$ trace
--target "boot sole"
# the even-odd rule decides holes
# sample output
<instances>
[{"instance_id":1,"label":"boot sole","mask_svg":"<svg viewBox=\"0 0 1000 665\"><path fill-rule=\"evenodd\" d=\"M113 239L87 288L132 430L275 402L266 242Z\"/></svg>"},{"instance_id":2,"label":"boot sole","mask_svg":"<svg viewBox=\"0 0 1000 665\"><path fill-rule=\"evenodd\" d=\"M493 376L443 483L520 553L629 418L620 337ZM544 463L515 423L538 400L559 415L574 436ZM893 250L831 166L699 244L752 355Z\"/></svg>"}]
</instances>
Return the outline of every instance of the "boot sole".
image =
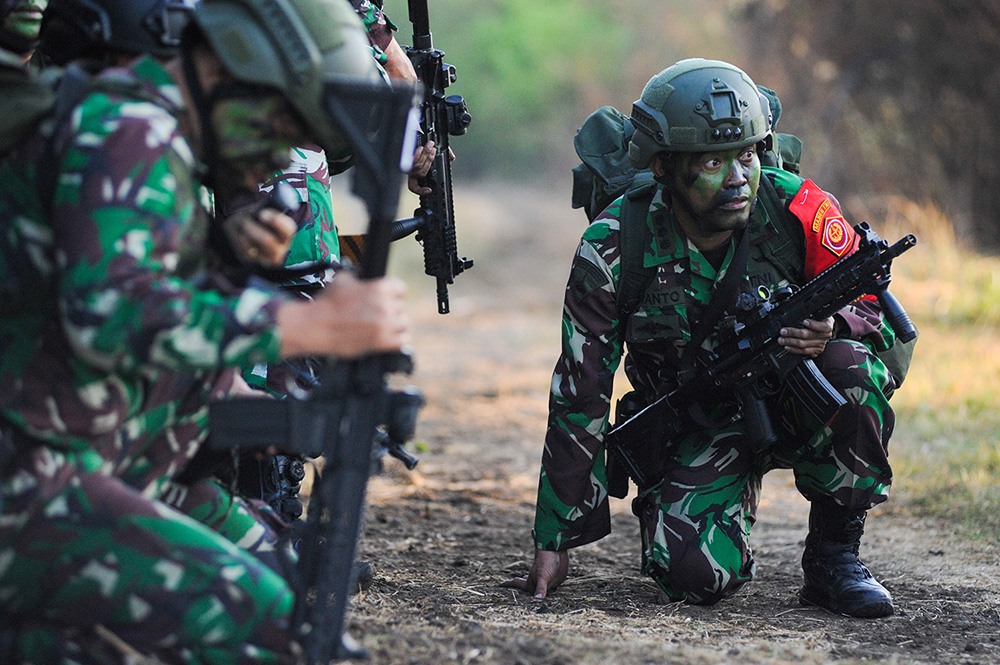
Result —
<instances>
[{"instance_id":1,"label":"boot sole","mask_svg":"<svg viewBox=\"0 0 1000 665\"><path fill-rule=\"evenodd\" d=\"M834 603L824 594L818 592L814 593L804 588L799 593L800 604L810 606L820 607L834 613L855 618L881 618L894 615L894 607L891 601L878 601L855 606L839 606Z\"/></svg>"}]
</instances>

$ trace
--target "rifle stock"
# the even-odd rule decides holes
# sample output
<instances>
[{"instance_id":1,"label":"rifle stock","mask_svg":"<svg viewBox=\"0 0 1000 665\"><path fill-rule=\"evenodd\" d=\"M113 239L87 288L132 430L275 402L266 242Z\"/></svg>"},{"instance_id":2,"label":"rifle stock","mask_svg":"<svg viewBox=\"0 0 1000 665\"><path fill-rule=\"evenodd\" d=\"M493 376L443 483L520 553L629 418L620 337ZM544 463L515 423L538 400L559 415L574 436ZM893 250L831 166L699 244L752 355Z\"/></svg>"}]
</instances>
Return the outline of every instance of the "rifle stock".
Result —
<instances>
[{"instance_id":1,"label":"rifle stock","mask_svg":"<svg viewBox=\"0 0 1000 665\"><path fill-rule=\"evenodd\" d=\"M695 372L681 380L677 387L615 425L604 436L605 447L618 458L641 491L662 481L665 457L673 439L693 429L724 426L742 419L759 450L775 440L764 400L787 385L806 408L821 422L828 423L845 401L809 359L786 352L777 342L781 328L799 326L804 319L824 319L865 294L877 294L897 339L904 343L916 338L917 330L895 298L887 290L892 260L916 244L916 237L909 234L891 246L877 235L866 222L854 227L861 239L858 249L783 298L745 303L742 316L731 317L721 342ZM701 407L710 401L707 396L730 390L735 391L740 407L725 419L711 421Z\"/></svg>"}]
</instances>

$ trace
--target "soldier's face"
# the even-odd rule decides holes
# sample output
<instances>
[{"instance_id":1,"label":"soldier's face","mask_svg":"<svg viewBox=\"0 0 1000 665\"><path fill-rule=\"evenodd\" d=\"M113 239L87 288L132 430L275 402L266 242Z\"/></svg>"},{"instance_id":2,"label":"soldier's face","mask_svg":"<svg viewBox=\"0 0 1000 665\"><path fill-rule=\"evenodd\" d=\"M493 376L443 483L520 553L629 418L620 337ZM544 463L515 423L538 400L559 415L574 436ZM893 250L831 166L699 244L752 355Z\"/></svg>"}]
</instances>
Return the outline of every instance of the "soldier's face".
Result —
<instances>
[{"instance_id":1,"label":"soldier's face","mask_svg":"<svg viewBox=\"0 0 1000 665\"><path fill-rule=\"evenodd\" d=\"M303 131L281 95L268 94L263 96L225 96L217 98L212 108L212 119L218 141L219 157L227 168L240 171L256 182L262 182L289 164L291 148L302 142Z\"/></svg>"},{"instance_id":2,"label":"soldier's face","mask_svg":"<svg viewBox=\"0 0 1000 665\"><path fill-rule=\"evenodd\" d=\"M43 13L47 6L49 0L20 0L15 5L3 24L3 30L30 41L37 40L39 36Z\"/></svg>"},{"instance_id":3,"label":"soldier's face","mask_svg":"<svg viewBox=\"0 0 1000 665\"><path fill-rule=\"evenodd\" d=\"M703 232L714 233L742 228L747 224L757 192L761 172L759 159L754 145L744 148L727 151L703 153L675 153L673 166L674 192L685 200L689 209L685 212L694 215L694 221Z\"/></svg>"}]
</instances>

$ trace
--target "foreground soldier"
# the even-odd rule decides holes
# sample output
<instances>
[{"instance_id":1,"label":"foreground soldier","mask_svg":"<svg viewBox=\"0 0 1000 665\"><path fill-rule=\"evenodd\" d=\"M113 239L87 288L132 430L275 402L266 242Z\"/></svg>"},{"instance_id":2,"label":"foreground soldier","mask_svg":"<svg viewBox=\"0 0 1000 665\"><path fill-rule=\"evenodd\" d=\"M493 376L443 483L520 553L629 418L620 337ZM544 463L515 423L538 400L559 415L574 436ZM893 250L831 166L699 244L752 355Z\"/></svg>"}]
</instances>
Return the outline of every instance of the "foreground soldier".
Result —
<instances>
[{"instance_id":1,"label":"foreground soldier","mask_svg":"<svg viewBox=\"0 0 1000 665\"><path fill-rule=\"evenodd\" d=\"M651 169L656 182L647 214L630 216L630 232L643 237L643 265L655 270L633 311L621 311L624 280L622 211L629 202L619 198L597 217L585 233L574 262L565 297L562 354L555 368L534 528L535 559L528 576L505 582L542 598L562 582L568 571L569 549L600 539L610 531L605 455L602 442L608 423L613 377L627 344L626 373L642 405L676 386L678 373L692 367L697 348L715 344L712 299L733 270L741 291L803 283L854 249L857 240L833 200L811 183L785 172L771 172L779 206L766 207L760 156L772 142L769 104L746 74L728 63L695 59L680 62L652 78L633 108L629 160L636 169ZM892 475L885 453L894 420L888 401L896 383L877 354L894 346L894 332L883 323L877 302L861 300L828 319L782 330L780 342L789 352L813 358L826 377L848 400L827 427L811 417L800 404L780 393L769 405L780 440L758 453L743 424L692 427L671 446L663 480L638 496L632 507L641 524L643 569L671 600L710 605L731 595L754 576L754 563L749 541L764 472L774 468L792 468L799 491L811 502L801 601L853 616L880 617L894 612L890 596L857 558L867 508L886 500ZM770 209L792 216L786 224L768 216ZM708 330L697 324L709 318Z\"/></svg>"},{"instance_id":2,"label":"foreground soldier","mask_svg":"<svg viewBox=\"0 0 1000 665\"><path fill-rule=\"evenodd\" d=\"M100 77L106 88L89 95L53 143L62 167L50 215L54 260L48 267L57 290L19 314L0 320L0 407L15 454L4 463L0 485L0 610L19 624L18 658L31 662L115 662L136 651L172 663L296 662L297 656L287 628L294 597L280 576L242 549L157 499L204 439L205 402L230 392L240 367L306 354L354 357L368 352L397 350L409 339L400 283L390 280L359 282L346 275L313 302L292 302L266 287L235 288L204 268L207 222L199 202L200 162L209 166L207 184L225 196L253 186L283 164L291 147L311 138L328 150L343 149L321 106L322 78L332 76L377 81L363 29L343 0L201 0L194 13L197 28L186 31L182 58L162 66L148 57ZM36 136L8 161L0 192L4 212L36 217L35 229L46 232L44 204L32 200L36 160L50 144Z\"/></svg>"}]
</instances>

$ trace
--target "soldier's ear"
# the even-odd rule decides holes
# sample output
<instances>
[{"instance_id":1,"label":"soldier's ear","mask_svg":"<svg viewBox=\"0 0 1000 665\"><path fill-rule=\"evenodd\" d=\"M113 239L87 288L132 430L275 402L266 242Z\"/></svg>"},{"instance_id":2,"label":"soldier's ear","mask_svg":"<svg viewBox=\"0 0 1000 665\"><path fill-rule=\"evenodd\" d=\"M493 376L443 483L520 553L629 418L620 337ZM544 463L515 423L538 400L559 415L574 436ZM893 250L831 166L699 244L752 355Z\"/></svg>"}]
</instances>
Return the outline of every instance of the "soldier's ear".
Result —
<instances>
[{"instance_id":1,"label":"soldier's ear","mask_svg":"<svg viewBox=\"0 0 1000 665\"><path fill-rule=\"evenodd\" d=\"M650 163L650 169L657 181L662 182L667 178L671 177L675 167L675 154L668 152L661 152L654 155Z\"/></svg>"},{"instance_id":2,"label":"soldier's ear","mask_svg":"<svg viewBox=\"0 0 1000 665\"><path fill-rule=\"evenodd\" d=\"M662 178L667 172L663 161L664 153L657 153L652 158L650 164L650 170L656 178Z\"/></svg>"}]
</instances>

